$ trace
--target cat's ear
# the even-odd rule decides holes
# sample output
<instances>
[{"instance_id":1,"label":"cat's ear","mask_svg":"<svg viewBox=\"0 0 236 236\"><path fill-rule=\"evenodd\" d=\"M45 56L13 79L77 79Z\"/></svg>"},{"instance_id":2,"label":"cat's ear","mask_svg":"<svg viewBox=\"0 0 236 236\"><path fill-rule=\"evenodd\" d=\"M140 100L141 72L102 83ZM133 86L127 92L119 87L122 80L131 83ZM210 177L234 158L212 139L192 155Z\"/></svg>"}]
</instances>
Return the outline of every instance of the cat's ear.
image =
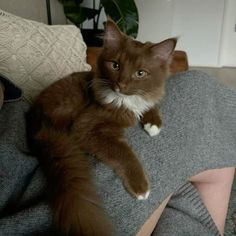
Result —
<instances>
[{"instance_id":1,"label":"cat's ear","mask_svg":"<svg viewBox=\"0 0 236 236\"><path fill-rule=\"evenodd\" d=\"M153 54L154 58L159 58L166 61L167 60L169 59L175 48L177 42L177 38L170 38L168 39L163 41L159 43L155 44L151 47L151 53Z\"/></svg>"},{"instance_id":2,"label":"cat's ear","mask_svg":"<svg viewBox=\"0 0 236 236\"><path fill-rule=\"evenodd\" d=\"M106 23L105 29L104 40L104 45L102 46L110 48L115 48L119 46L121 41L123 37L123 36L122 32L121 32L116 24L112 19L108 17L108 19Z\"/></svg>"}]
</instances>

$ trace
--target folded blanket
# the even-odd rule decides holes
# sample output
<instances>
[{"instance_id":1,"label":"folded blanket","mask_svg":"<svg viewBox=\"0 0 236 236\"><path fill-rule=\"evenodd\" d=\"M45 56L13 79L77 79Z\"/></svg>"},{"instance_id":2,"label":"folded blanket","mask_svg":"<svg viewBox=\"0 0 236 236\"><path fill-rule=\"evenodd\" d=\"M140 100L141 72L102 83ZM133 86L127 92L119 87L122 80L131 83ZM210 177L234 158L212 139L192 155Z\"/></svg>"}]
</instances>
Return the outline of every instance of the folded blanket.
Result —
<instances>
[{"instance_id":1,"label":"folded blanket","mask_svg":"<svg viewBox=\"0 0 236 236\"><path fill-rule=\"evenodd\" d=\"M47 231L50 225L50 216L48 206L44 200L44 195L46 183L43 175L36 158L29 155L29 151L26 143L25 122L25 113L29 106L22 101L17 102L5 103L0 112L0 235L8 236L19 235L34 235L39 233L43 233L42 236Z\"/></svg>"}]
</instances>

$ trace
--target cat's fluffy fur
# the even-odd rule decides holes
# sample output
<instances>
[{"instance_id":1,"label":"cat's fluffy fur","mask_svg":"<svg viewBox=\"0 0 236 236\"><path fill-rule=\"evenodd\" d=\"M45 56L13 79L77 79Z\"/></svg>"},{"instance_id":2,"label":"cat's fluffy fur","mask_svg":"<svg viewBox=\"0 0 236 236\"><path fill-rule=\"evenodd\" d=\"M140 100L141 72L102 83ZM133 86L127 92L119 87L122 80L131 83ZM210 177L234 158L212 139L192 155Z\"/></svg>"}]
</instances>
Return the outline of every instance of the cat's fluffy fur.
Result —
<instances>
[{"instance_id":1,"label":"cat's fluffy fur","mask_svg":"<svg viewBox=\"0 0 236 236\"><path fill-rule=\"evenodd\" d=\"M109 219L99 205L99 199L90 180L89 168L86 158L87 153L93 154L100 160L111 166L123 182L125 187L131 194L139 199L147 199L150 190L148 180L140 163L131 149L126 143L123 137L123 129L134 125L138 119L150 135L157 134L161 124L159 113L155 105L162 98L165 80L167 76L170 59L176 43L176 39L172 38L157 44L138 42L123 34L110 19L106 25L103 50L99 58L96 73L88 72L74 73L51 85L38 96L27 115L28 123L29 144L34 154L39 158L48 180L48 189L49 201L53 211L53 219L58 232L64 235L83 235L87 236L94 235L105 236L112 235L112 229Z\"/></svg>"}]
</instances>

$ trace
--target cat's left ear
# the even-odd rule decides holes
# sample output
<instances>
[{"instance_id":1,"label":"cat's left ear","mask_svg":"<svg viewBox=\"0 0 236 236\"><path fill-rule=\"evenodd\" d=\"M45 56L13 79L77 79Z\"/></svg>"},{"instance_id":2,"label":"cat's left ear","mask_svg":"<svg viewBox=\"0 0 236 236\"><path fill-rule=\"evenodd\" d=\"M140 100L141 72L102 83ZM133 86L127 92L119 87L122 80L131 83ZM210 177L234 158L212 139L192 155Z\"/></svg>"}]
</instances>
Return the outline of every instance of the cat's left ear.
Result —
<instances>
[{"instance_id":1,"label":"cat's left ear","mask_svg":"<svg viewBox=\"0 0 236 236\"><path fill-rule=\"evenodd\" d=\"M105 29L104 42L103 41L104 45L102 46L106 47L113 48L119 47L121 41L123 37L123 36L122 32L121 32L116 24L112 19L108 17L108 19L106 23Z\"/></svg>"},{"instance_id":2,"label":"cat's left ear","mask_svg":"<svg viewBox=\"0 0 236 236\"><path fill-rule=\"evenodd\" d=\"M170 38L168 39L163 41L159 43L155 44L151 47L151 51L154 57L155 58L159 58L166 61L169 59L174 50L177 43L177 38Z\"/></svg>"}]
</instances>

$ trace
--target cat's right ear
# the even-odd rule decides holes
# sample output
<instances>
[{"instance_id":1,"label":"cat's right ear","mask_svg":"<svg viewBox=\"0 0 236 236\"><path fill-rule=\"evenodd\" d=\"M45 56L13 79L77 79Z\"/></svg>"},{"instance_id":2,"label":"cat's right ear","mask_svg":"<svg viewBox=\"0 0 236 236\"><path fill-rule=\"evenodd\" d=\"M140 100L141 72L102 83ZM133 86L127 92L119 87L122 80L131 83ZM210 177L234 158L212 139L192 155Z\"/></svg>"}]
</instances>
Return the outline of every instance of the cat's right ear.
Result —
<instances>
[{"instance_id":1,"label":"cat's right ear","mask_svg":"<svg viewBox=\"0 0 236 236\"><path fill-rule=\"evenodd\" d=\"M151 47L151 51L154 57L154 58L158 58L163 60L166 61L169 59L175 48L178 38L170 38L168 39L163 41L159 43L155 44Z\"/></svg>"},{"instance_id":2,"label":"cat's right ear","mask_svg":"<svg viewBox=\"0 0 236 236\"><path fill-rule=\"evenodd\" d=\"M107 22L106 22L104 38L103 43L103 47L110 49L108 48L114 49L119 48L122 38L122 33L119 29L115 22L109 18L108 18Z\"/></svg>"}]
</instances>

